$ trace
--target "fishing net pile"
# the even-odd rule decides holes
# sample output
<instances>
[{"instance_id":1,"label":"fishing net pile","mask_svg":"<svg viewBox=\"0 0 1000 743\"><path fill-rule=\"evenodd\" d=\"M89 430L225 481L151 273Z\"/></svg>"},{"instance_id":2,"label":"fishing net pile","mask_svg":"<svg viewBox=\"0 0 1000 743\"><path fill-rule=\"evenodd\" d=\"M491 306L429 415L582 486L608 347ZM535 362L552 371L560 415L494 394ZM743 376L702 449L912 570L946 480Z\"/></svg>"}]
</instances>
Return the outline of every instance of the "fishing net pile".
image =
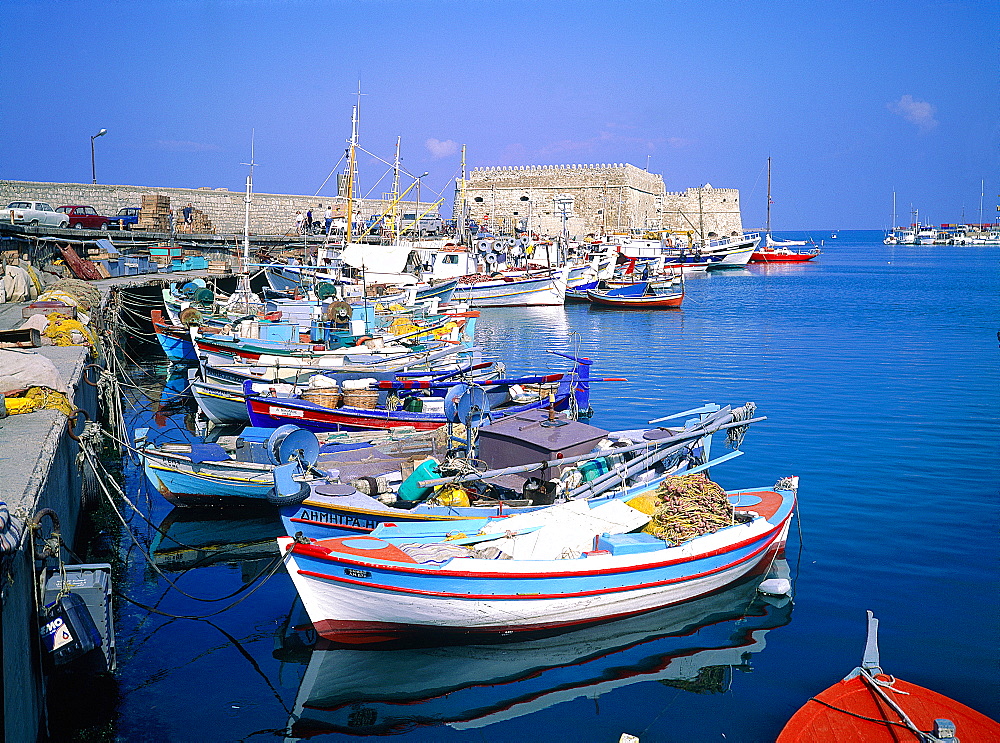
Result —
<instances>
[{"instance_id":1,"label":"fishing net pile","mask_svg":"<svg viewBox=\"0 0 1000 743\"><path fill-rule=\"evenodd\" d=\"M693 538L714 532L734 524L734 510L724 490L701 473L668 478L660 485L655 494L656 502L651 520L644 531L677 546Z\"/></svg>"}]
</instances>

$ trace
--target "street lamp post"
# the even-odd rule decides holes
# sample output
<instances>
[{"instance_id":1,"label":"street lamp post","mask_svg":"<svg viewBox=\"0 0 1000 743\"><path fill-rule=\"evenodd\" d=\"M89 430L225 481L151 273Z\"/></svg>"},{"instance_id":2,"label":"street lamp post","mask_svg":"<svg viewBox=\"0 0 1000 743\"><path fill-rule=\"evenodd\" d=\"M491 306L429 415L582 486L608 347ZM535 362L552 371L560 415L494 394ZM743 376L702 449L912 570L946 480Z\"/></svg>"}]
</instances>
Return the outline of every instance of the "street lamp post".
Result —
<instances>
[{"instance_id":1,"label":"street lamp post","mask_svg":"<svg viewBox=\"0 0 1000 743\"><path fill-rule=\"evenodd\" d=\"M97 183L96 178L95 157L94 140L106 134L107 130L102 128L99 132L91 137L92 163L92 183L95 184Z\"/></svg>"}]
</instances>

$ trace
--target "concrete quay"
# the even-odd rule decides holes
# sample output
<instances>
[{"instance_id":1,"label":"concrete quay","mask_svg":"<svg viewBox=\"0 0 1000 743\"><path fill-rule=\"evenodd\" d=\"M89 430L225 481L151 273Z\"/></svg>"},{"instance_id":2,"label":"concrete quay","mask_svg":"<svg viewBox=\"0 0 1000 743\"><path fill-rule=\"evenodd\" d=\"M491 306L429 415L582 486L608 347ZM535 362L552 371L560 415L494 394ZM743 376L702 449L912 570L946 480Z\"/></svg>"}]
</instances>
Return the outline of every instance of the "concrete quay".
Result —
<instances>
[{"instance_id":1,"label":"concrete quay","mask_svg":"<svg viewBox=\"0 0 1000 743\"><path fill-rule=\"evenodd\" d=\"M57 513L62 538L67 545L74 545L82 511L82 476L77 461L80 445L69 437L66 416L60 411L45 409L28 414L15 415L0 419L0 496L12 514L22 515L27 523L45 508ZM36 571L35 542L26 524L19 551L7 557L0 583L0 630L2 636L0 667L2 678L3 739L9 743L35 741L41 737L46 710L34 592ZM83 346L46 346L33 350L52 360L68 389L70 402L95 420L98 412L96 388L83 382L84 367L93 361L90 349ZM11 329L21 324L24 304L0 304L0 329ZM44 518L39 533L40 538L47 538L53 529L52 520Z\"/></svg>"},{"instance_id":2,"label":"concrete quay","mask_svg":"<svg viewBox=\"0 0 1000 743\"><path fill-rule=\"evenodd\" d=\"M85 514L82 467L79 459L80 445L69 435L66 416L60 411L45 409L27 414L13 415L0 419L0 498L6 503L11 514L24 518L26 528L17 551L0 560L0 664L2 704L1 739L10 743L30 743L45 738L46 697L34 593L38 564L35 557L35 542L48 537L55 527L51 519L45 516L35 538L26 525L40 512L49 508L57 515L63 542L73 549ZM99 416L97 387L87 382L94 379L94 369L85 374L87 364L101 363L86 346L45 346L17 351L37 353L52 361L68 389L69 402L86 413L92 421ZM161 285L207 276L203 271L127 276L89 283L102 291L105 305L114 290L135 291L153 302ZM16 328L23 323L22 311L29 303L0 303L0 330ZM112 333L116 318L108 318L108 326ZM79 420L76 433L84 426Z\"/></svg>"}]
</instances>

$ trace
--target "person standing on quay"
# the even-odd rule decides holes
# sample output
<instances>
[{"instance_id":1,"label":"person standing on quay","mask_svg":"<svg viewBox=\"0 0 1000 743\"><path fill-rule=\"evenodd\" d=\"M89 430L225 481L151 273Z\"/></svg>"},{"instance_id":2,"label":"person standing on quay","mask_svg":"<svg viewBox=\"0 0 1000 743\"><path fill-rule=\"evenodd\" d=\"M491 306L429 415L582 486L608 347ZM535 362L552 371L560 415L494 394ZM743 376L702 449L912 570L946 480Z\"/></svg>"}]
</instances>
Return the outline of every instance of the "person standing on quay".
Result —
<instances>
[{"instance_id":1,"label":"person standing on quay","mask_svg":"<svg viewBox=\"0 0 1000 743\"><path fill-rule=\"evenodd\" d=\"M295 218L295 228L297 234L303 234L303 228L304 216L301 211L296 211Z\"/></svg>"},{"instance_id":2,"label":"person standing on quay","mask_svg":"<svg viewBox=\"0 0 1000 743\"><path fill-rule=\"evenodd\" d=\"M333 218L332 205L328 205L325 212L324 216L325 222L325 234L330 235L332 227Z\"/></svg>"},{"instance_id":3,"label":"person standing on quay","mask_svg":"<svg viewBox=\"0 0 1000 743\"><path fill-rule=\"evenodd\" d=\"M312 212L311 208L306 211L305 218L305 230L306 234L311 233L313 224L312 216Z\"/></svg>"},{"instance_id":4,"label":"person standing on quay","mask_svg":"<svg viewBox=\"0 0 1000 743\"><path fill-rule=\"evenodd\" d=\"M193 208L190 202L182 209L183 221L185 227L185 231L189 232L193 232Z\"/></svg>"}]
</instances>

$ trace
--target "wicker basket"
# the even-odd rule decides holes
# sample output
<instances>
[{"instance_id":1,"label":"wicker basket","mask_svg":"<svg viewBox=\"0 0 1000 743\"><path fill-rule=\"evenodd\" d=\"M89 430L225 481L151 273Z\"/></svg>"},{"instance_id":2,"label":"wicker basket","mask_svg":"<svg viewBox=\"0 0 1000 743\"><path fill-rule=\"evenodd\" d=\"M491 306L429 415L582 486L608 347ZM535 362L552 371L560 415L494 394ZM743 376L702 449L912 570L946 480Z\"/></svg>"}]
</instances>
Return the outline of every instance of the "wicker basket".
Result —
<instances>
[{"instance_id":1,"label":"wicker basket","mask_svg":"<svg viewBox=\"0 0 1000 743\"><path fill-rule=\"evenodd\" d=\"M378 401L379 394L377 390L344 390L343 395L343 405L346 406L367 409L375 409Z\"/></svg>"},{"instance_id":2,"label":"wicker basket","mask_svg":"<svg viewBox=\"0 0 1000 743\"><path fill-rule=\"evenodd\" d=\"M329 408L335 408L340 405L341 395L339 388L318 388L306 391L301 394L302 399L321 406Z\"/></svg>"}]
</instances>

